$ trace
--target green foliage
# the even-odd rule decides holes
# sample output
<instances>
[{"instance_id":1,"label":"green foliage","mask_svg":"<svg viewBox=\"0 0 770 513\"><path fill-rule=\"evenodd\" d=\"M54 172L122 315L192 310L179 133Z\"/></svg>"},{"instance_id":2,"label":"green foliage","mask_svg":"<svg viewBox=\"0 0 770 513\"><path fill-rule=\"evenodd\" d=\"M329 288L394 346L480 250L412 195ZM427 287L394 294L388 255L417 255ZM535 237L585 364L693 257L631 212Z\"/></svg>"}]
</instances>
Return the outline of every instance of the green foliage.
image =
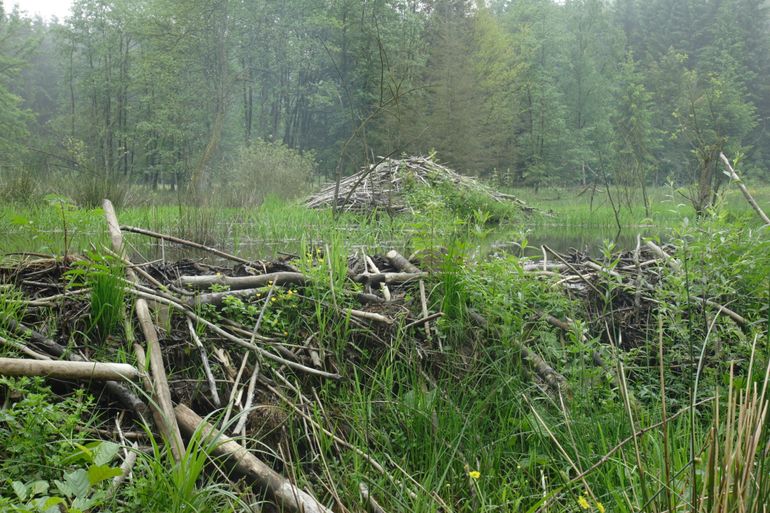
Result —
<instances>
[{"instance_id":1,"label":"green foliage","mask_svg":"<svg viewBox=\"0 0 770 513\"><path fill-rule=\"evenodd\" d=\"M128 502L132 506L141 505L142 509L175 513L182 513L192 511L203 513L214 513L239 511L246 506L234 493L227 488L204 476L203 472L212 450L220 440L204 440L202 431L198 429L192 436L180 461L176 462L167 447L162 447L152 433L148 433L152 449L150 453L139 453L135 473L139 476L131 487L125 492ZM135 511L129 508L124 511Z\"/></svg>"},{"instance_id":2,"label":"green foliage","mask_svg":"<svg viewBox=\"0 0 770 513\"><path fill-rule=\"evenodd\" d=\"M21 301L24 295L12 285L8 285L0 288L0 334L6 328L8 319L19 321L23 318L25 311L24 305Z\"/></svg>"},{"instance_id":3,"label":"green foliage","mask_svg":"<svg viewBox=\"0 0 770 513\"><path fill-rule=\"evenodd\" d=\"M69 513L84 513L103 504L108 497L108 491L104 485L106 481L122 474L121 469L109 465L120 449L119 445L108 442L93 442L86 445L76 445L76 451L66 459L68 464L81 463L84 467L65 473L62 480L54 480L53 482L60 495L48 495L50 482L39 480L26 484L20 481L13 481L12 486L19 504L9 504L11 512L57 512L64 508Z\"/></svg>"},{"instance_id":4,"label":"green foliage","mask_svg":"<svg viewBox=\"0 0 770 513\"><path fill-rule=\"evenodd\" d=\"M20 167L7 170L0 177L0 198L4 201L9 203L13 202L28 205L39 200L39 195L41 187L40 181L40 177L34 175L29 169Z\"/></svg>"},{"instance_id":5,"label":"green foliage","mask_svg":"<svg viewBox=\"0 0 770 513\"><path fill-rule=\"evenodd\" d=\"M112 335L117 335L122 326L125 307L125 297L124 268L121 262L117 259L96 253L92 253L88 259L75 262L72 268L67 272L71 286L83 286L90 289L90 309L86 334L98 342L102 342Z\"/></svg>"},{"instance_id":6,"label":"green foliage","mask_svg":"<svg viewBox=\"0 0 770 513\"><path fill-rule=\"evenodd\" d=\"M234 159L226 164L218 179L218 192L214 193L221 196L225 205L236 207L254 206L261 204L269 195L284 199L292 199L306 193L315 166L312 154L303 154L284 145L257 140L238 150Z\"/></svg>"},{"instance_id":7,"label":"green foliage","mask_svg":"<svg viewBox=\"0 0 770 513\"><path fill-rule=\"evenodd\" d=\"M21 35L30 21L21 17L18 11L6 12L0 4L0 134L0 157L3 163L0 167L0 172L7 172L20 173L20 166L29 150L25 142L29 135L28 124L32 119L31 113L22 107L23 98L15 93L13 86L15 81L24 65L29 53L34 46L34 40L26 40Z\"/></svg>"},{"instance_id":8,"label":"green foliage","mask_svg":"<svg viewBox=\"0 0 770 513\"><path fill-rule=\"evenodd\" d=\"M75 442L83 443L82 435L75 428L84 424L85 415L92 416L93 400L79 389L73 394L60 400L53 401L51 391L43 385L41 379L19 378L0 378L0 390L8 405L0 413L0 474L9 480L0 482L0 496L11 497L11 479L20 479L29 482L39 480L51 483L62 476L62 470L68 467ZM11 403L10 397L21 397Z\"/></svg>"}]
</instances>

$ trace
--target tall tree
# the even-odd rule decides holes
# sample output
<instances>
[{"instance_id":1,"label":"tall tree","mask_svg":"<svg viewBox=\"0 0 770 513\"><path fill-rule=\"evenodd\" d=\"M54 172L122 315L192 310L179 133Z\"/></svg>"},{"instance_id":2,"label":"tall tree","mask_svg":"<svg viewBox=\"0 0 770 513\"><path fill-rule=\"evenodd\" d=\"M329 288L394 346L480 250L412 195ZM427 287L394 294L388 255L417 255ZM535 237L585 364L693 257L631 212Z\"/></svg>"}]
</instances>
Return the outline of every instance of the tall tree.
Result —
<instances>
[{"instance_id":1,"label":"tall tree","mask_svg":"<svg viewBox=\"0 0 770 513\"><path fill-rule=\"evenodd\" d=\"M14 167L22 164L27 153L26 139L29 133L27 124L31 119L30 114L21 107L22 98L12 91L12 87L16 78L19 74L32 48L32 42L19 38L23 27L27 22L20 17L19 13L15 10L9 13L4 12L2 1L0 4L0 159L5 165L0 164L0 168L5 167Z\"/></svg>"}]
</instances>

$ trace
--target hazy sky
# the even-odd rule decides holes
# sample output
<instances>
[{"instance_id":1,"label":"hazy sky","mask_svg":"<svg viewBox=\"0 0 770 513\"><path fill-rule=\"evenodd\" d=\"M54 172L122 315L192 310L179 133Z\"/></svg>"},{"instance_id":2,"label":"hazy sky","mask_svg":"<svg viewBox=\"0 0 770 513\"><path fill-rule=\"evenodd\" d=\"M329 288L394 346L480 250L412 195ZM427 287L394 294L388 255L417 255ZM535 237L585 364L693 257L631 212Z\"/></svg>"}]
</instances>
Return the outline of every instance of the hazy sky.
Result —
<instances>
[{"instance_id":1,"label":"hazy sky","mask_svg":"<svg viewBox=\"0 0 770 513\"><path fill-rule=\"evenodd\" d=\"M2 2L8 12L14 4L19 6L20 10L25 11L31 15L39 15L46 19L55 16L61 20L68 14L72 4L72 0L6 0Z\"/></svg>"}]
</instances>

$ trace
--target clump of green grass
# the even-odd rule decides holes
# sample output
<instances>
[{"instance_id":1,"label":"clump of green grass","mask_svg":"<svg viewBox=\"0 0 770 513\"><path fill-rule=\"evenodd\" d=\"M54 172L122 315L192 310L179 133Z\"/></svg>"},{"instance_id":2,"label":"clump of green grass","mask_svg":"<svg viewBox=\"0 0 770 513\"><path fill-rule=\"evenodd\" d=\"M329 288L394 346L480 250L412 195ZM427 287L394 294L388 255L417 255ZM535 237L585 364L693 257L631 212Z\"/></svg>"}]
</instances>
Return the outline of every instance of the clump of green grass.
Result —
<instances>
[{"instance_id":1,"label":"clump of green grass","mask_svg":"<svg viewBox=\"0 0 770 513\"><path fill-rule=\"evenodd\" d=\"M87 260L76 261L71 269L67 271L71 285L87 287L90 291L90 299L88 323L85 331L88 336L97 341L105 341L109 337L118 334L123 324L125 301L124 267L118 259L92 252Z\"/></svg>"}]
</instances>

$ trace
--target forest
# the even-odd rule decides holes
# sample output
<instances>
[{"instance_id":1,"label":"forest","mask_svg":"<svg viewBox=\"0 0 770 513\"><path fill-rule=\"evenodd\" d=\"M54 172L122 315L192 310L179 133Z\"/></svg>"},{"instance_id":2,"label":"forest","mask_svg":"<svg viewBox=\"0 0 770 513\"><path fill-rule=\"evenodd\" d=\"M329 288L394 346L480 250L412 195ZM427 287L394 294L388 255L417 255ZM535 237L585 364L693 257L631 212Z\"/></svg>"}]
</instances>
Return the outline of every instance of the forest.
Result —
<instances>
[{"instance_id":1,"label":"forest","mask_svg":"<svg viewBox=\"0 0 770 513\"><path fill-rule=\"evenodd\" d=\"M770 0L74 0L68 16L44 19L0 0L0 513L358 513L617 513L769 513L770 499Z\"/></svg>"},{"instance_id":2,"label":"forest","mask_svg":"<svg viewBox=\"0 0 770 513\"><path fill-rule=\"evenodd\" d=\"M746 176L766 179L770 107L768 5L762 0L473 1L459 0L405 1L302 1L260 2L143 0L109 1L77 1L69 18L48 22L30 18L8 6L0 14L0 87L3 133L0 148L2 174L35 172L43 181L56 174L66 183L100 178L159 188L228 181L264 144L279 145L307 156L318 175L348 174L363 163L391 154L435 154L453 168L509 186L548 186L610 181L642 189L650 185L701 183L691 200L700 208L708 205L723 175L717 170L720 152L743 157Z\"/></svg>"}]
</instances>

